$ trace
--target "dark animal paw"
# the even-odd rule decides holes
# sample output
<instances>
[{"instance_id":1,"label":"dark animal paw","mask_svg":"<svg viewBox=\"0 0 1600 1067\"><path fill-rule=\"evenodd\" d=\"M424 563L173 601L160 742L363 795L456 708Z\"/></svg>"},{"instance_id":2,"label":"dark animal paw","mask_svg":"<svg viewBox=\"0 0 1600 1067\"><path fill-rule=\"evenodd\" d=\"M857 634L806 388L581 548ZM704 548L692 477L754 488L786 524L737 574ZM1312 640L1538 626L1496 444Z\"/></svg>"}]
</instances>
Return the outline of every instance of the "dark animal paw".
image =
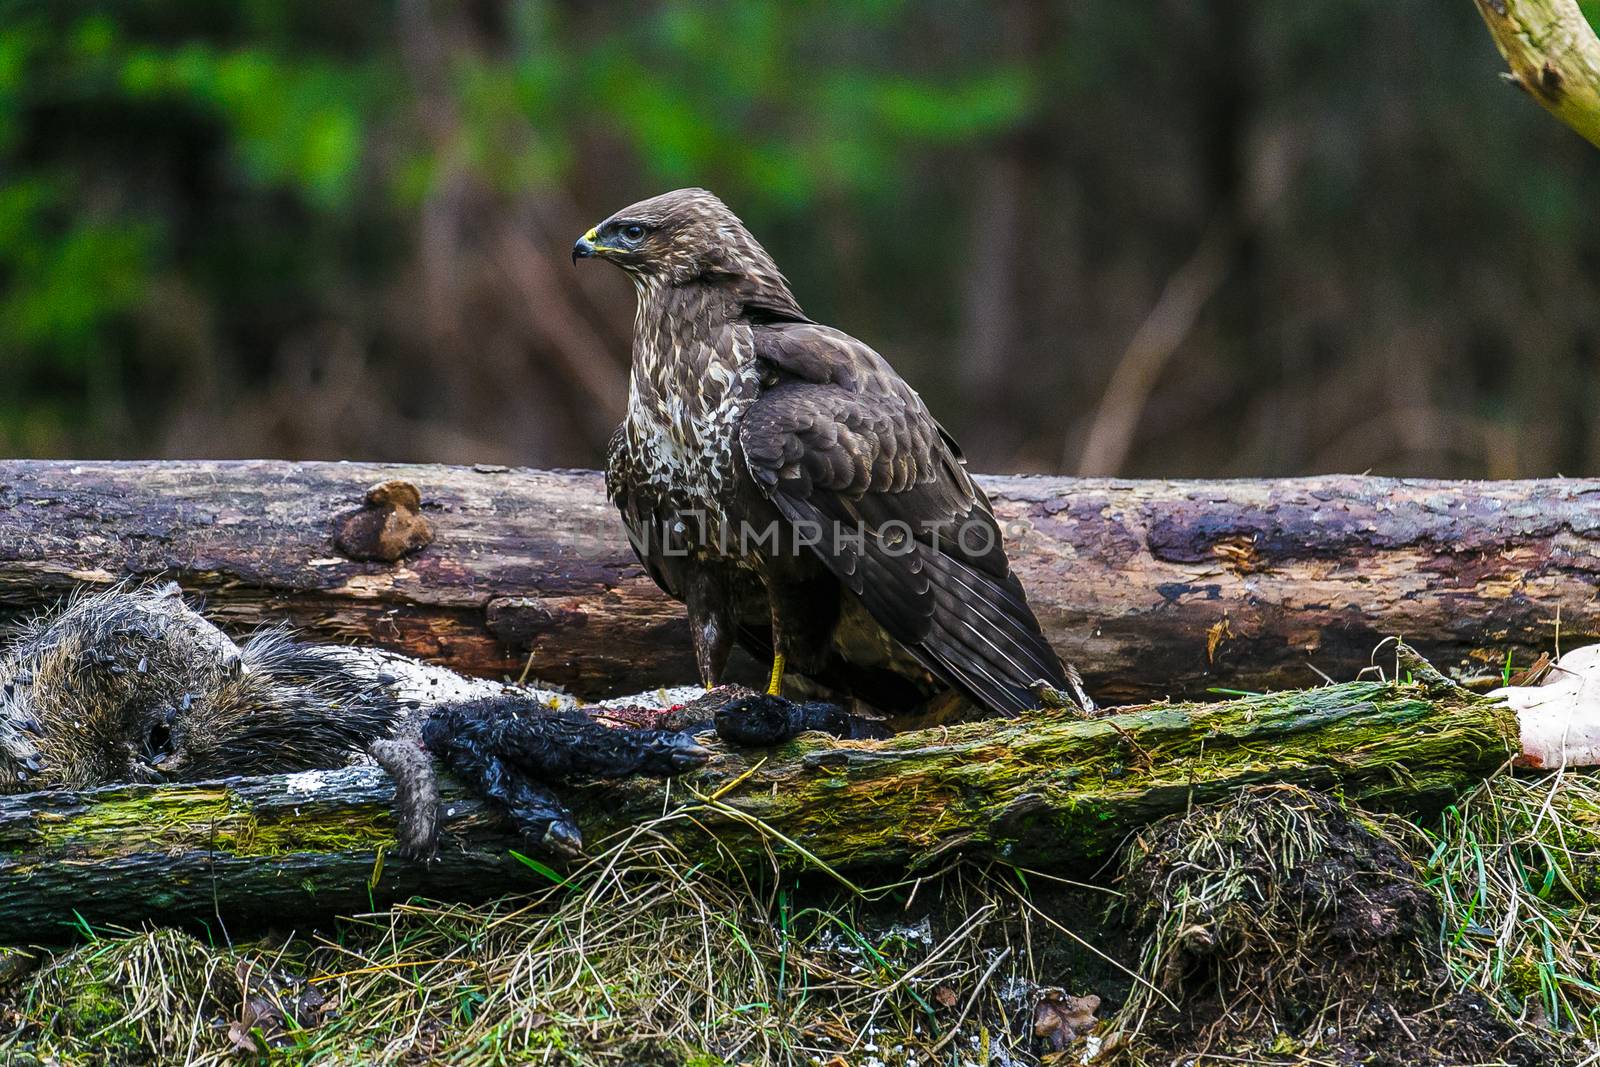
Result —
<instances>
[{"instance_id":1,"label":"dark animal paw","mask_svg":"<svg viewBox=\"0 0 1600 1067\"><path fill-rule=\"evenodd\" d=\"M671 777L702 766L710 759L711 751L700 744L689 733L671 733L661 732L659 736L641 740L641 756L640 773L658 777Z\"/></svg>"},{"instance_id":2,"label":"dark animal paw","mask_svg":"<svg viewBox=\"0 0 1600 1067\"><path fill-rule=\"evenodd\" d=\"M623 778L634 775L670 777L703 765L712 754L686 733L669 730L614 728L599 724L579 710L554 711L519 697L494 697L436 706L421 729L422 744L469 786L505 813L525 838L543 851L571 857L581 854L584 840L572 815L550 786L576 782Z\"/></svg>"},{"instance_id":3,"label":"dark animal paw","mask_svg":"<svg viewBox=\"0 0 1600 1067\"><path fill-rule=\"evenodd\" d=\"M778 696L761 694L735 700L718 709L714 718L716 732L727 743L742 747L768 747L787 741L801 732L799 706Z\"/></svg>"},{"instance_id":4,"label":"dark animal paw","mask_svg":"<svg viewBox=\"0 0 1600 1067\"><path fill-rule=\"evenodd\" d=\"M576 825L570 817L553 820L546 826L540 841L545 850L551 853L571 858L581 856L583 851L583 839Z\"/></svg>"},{"instance_id":5,"label":"dark animal paw","mask_svg":"<svg viewBox=\"0 0 1600 1067\"><path fill-rule=\"evenodd\" d=\"M483 791L492 799L500 803L522 836L547 853L567 857L577 857L583 853L583 838L573 815L556 794L542 786L513 775L505 777L494 776Z\"/></svg>"},{"instance_id":6,"label":"dark animal paw","mask_svg":"<svg viewBox=\"0 0 1600 1067\"><path fill-rule=\"evenodd\" d=\"M580 711L550 711L521 698L495 697L436 707L422 730L423 743L453 767L458 757L496 756L530 779L552 783L621 778L637 774L661 777L678 774L703 764L711 754L685 733L664 730L613 728L598 724Z\"/></svg>"},{"instance_id":7,"label":"dark animal paw","mask_svg":"<svg viewBox=\"0 0 1600 1067\"><path fill-rule=\"evenodd\" d=\"M760 694L731 701L716 711L715 726L717 734L730 744L745 747L767 747L785 742L805 731L815 730L843 739L880 739L890 736L890 732L877 721L851 714L838 705L824 702L796 703L777 696Z\"/></svg>"}]
</instances>

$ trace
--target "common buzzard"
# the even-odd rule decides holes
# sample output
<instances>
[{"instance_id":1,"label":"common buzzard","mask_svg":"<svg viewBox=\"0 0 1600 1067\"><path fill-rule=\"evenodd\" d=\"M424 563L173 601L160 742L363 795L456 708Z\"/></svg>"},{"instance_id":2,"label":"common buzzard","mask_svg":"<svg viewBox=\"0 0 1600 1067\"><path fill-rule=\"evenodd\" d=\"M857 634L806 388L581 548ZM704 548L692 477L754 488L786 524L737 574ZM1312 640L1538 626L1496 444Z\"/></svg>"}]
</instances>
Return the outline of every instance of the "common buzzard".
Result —
<instances>
[{"instance_id":1,"label":"common buzzard","mask_svg":"<svg viewBox=\"0 0 1600 1067\"><path fill-rule=\"evenodd\" d=\"M573 258L606 258L630 276L638 294L628 413L610 442L606 482L645 569L667 593L686 604L701 681L716 685L736 640L773 663L769 693L779 694L786 668L890 712L906 712L930 696L930 687L950 687L996 713L1009 714L1038 705L1037 682L1067 689L1066 672L1045 638L1008 563L990 503L966 472L959 448L908 384L867 344L807 317L772 259L721 200L702 189L684 189L648 199L617 212L575 242Z\"/></svg>"}]
</instances>

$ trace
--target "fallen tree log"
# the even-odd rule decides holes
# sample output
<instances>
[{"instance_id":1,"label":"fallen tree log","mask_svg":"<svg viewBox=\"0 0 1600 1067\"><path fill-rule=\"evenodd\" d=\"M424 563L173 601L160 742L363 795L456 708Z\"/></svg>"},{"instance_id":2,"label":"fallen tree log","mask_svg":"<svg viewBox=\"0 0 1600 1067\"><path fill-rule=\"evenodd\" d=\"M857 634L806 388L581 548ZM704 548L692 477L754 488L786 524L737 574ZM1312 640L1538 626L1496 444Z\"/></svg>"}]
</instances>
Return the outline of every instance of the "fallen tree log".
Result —
<instances>
[{"instance_id":1,"label":"fallen tree log","mask_svg":"<svg viewBox=\"0 0 1600 1067\"><path fill-rule=\"evenodd\" d=\"M882 742L842 742L811 733L768 753L722 753L706 769L669 785L641 779L565 791L593 851L610 836L648 823L675 842L690 862L753 867L916 870L959 853L1089 876L1131 830L1190 804L1213 801L1248 783L1281 782L1334 790L1367 807L1413 810L1435 809L1504 763L1517 738L1515 713L1425 671L1408 683L1363 682L1207 704L1158 704L1091 721L1050 713L903 734ZM0 941L67 939L74 924L196 919L234 926L291 925L336 912L363 911L417 894L446 899L480 899L545 884L507 851L521 846L476 800L451 787L444 792L442 856L431 866L381 855L393 839L389 779L372 767L189 785L112 787L93 791L34 793L0 798Z\"/></svg>"},{"instance_id":2,"label":"fallen tree log","mask_svg":"<svg viewBox=\"0 0 1600 1067\"><path fill-rule=\"evenodd\" d=\"M239 629L286 618L317 639L380 645L483 676L530 674L592 696L631 692L695 677L682 609L662 595L638 568L595 473L331 463L0 463L0 613L37 610L82 583L104 584L127 578L171 578L204 597L207 614ZM1441 667L1492 671L1509 653L1527 662L1562 638L1573 644L1600 634L1600 480L1459 483L1350 477L1212 483L994 477L981 479L995 501L1017 570L1049 636L1103 704L1201 693L1208 687L1289 688L1355 675L1382 637L1401 634ZM380 481L415 486L414 497L402 489L364 497ZM763 678L758 665L742 660L743 681Z\"/></svg>"}]
</instances>

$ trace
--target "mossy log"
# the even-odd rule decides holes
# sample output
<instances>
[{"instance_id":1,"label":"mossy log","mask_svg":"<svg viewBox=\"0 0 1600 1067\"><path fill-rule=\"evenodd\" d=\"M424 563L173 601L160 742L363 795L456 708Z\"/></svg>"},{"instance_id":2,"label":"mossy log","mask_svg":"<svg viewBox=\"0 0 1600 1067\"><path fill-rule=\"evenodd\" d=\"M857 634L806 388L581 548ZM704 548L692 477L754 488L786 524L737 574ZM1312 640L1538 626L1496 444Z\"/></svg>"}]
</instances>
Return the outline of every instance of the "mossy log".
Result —
<instances>
[{"instance_id":1,"label":"mossy log","mask_svg":"<svg viewBox=\"0 0 1600 1067\"><path fill-rule=\"evenodd\" d=\"M382 645L477 675L529 674L597 698L695 678L683 610L659 592L636 564L596 473L331 463L0 463L0 615L39 609L74 587L134 578L174 579L204 598L208 617L240 629L286 618L315 639ZM1565 644L1600 635L1600 481L1446 482L1349 477L1213 482L991 477L980 479L993 498L1016 569L1049 636L1103 704L1202 694L1208 686L1277 690L1355 676L1381 638L1401 634L1439 665L1494 672L1509 653L1525 663L1553 646L1558 621ZM752 683L766 677L760 665L741 659L733 677Z\"/></svg>"},{"instance_id":2,"label":"mossy log","mask_svg":"<svg viewBox=\"0 0 1600 1067\"><path fill-rule=\"evenodd\" d=\"M612 835L649 823L676 842L689 862L798 870L823 864L838 872L923 869L959 852L1088 878L1131 830L1167 813L1220 798L1241 785L1276 781L1339 791L1366 807L1434 809L1502 764L1515 743L1515 718L1506 708L1431 677L1428 683L1362 682L1206 704L1156 704L1093 720L1049 713L908 733L880 742L840 742L811 733L768 753L721 753L706 769L668 785L644 780L586 786L566 792L593 852ZM363 911L417 894L446 899L477 899L541 885L541 877L509 854L520 843L476 800L449 786L444 792L443 849L432 865L382 855L393 841L389 779L371 767L189 785L121 787L0 797L0 941L67 939L79 915L92 924L188 919L229 926L292 926L334 912Z\"/></svg>"}]
</instances>

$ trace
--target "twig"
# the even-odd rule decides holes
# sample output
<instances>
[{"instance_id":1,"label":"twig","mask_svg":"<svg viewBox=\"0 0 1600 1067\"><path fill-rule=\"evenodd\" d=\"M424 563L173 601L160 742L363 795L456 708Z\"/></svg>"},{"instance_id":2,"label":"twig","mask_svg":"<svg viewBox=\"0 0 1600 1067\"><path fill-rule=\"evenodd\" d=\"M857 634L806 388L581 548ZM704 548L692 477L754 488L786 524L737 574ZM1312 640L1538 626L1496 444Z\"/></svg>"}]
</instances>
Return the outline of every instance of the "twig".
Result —
<instances>
[{"instance_id":1,"label":"twig","mask_svg":"<svg viewBox=\"0 0 1600 1067\"><path fill-rule=\"evenodd\" d=\"M1398 1012L1393 1003L1389 1003L1388 1008L1395 1021L1406 1035L1409 1040L1415 1043L1417 1039L1415 1034L1405 1022Z\"/></svg>"},{"instance_id":2,"label":"twig","mask_svg":"<svg viewBox=\"0 0 1600 1067\"><path fill-rule=\"evenodd\" d=\"M990 979L1006 959L1010 956L1012 950L1009 946L998 954L978 981L951 1029L933 1047L932 1052L936 1054L955 1038L975 1004L978 997Z\"/></svg>"}]
</instances>

